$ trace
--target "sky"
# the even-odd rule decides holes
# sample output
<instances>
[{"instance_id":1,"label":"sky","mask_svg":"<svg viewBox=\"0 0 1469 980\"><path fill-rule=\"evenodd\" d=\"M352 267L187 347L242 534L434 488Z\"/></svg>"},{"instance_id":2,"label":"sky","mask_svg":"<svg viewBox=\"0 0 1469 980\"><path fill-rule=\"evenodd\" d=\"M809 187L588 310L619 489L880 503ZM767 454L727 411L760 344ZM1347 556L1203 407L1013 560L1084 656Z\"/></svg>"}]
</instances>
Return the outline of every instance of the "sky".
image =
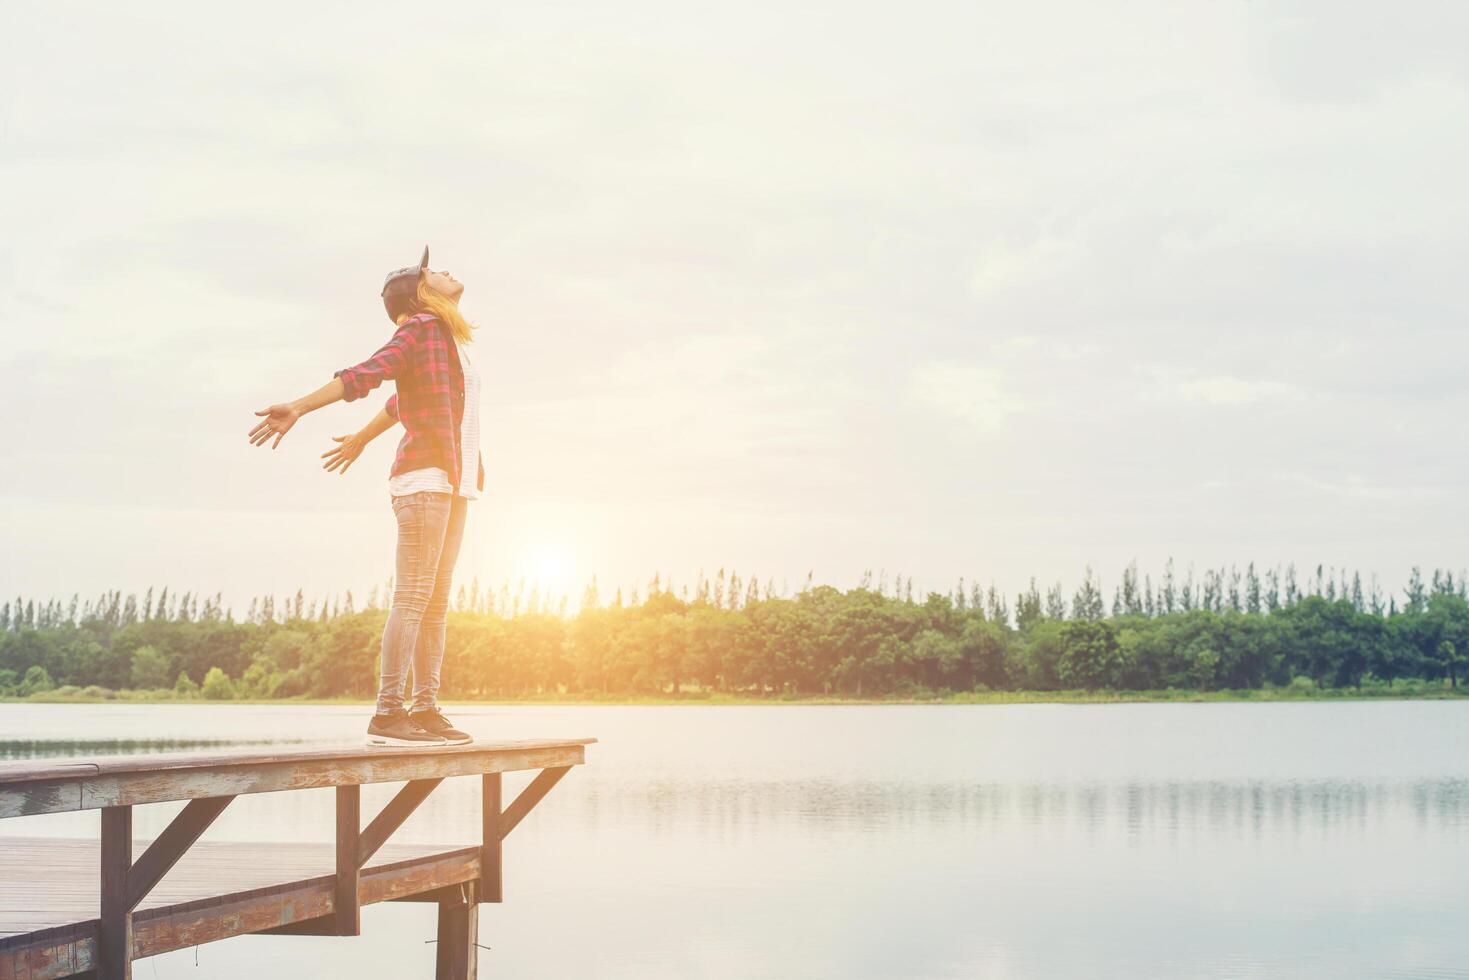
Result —
<instances>
[{"instance_id":1,"label":"sky","mask_svg":"<svg viewBox=\"0 0 1469 980\"><path fill-rule=\"evenodd\" d=\"M1109 594L1123 565L1334 564L1400 588L1409 568L1469 565L1463 430L1469 151L1469 7L1368 2L688 3L110 5L0 1L0 368L10 423L0 454L0 595L61 596L161 586L223 595L240 608L256 593L361 591L391 576L395 528L385 483L396 436L380 437L343 478L319 469L331 437L362 427L389 391L305 417L275 452L247 445L255 409L304 394L372 353L393 332L378 298L382 277L432 245L433 265L461 279L484 381L485 497L472 504L457 579L489 584L537 578L576 597L593 574L604 590L731 569L795 591L807 578L849 588L867 571L943 592L964 578L1015 592L1031 578L1073 586L1091 565Z\"/></svg>"}]
</instances>

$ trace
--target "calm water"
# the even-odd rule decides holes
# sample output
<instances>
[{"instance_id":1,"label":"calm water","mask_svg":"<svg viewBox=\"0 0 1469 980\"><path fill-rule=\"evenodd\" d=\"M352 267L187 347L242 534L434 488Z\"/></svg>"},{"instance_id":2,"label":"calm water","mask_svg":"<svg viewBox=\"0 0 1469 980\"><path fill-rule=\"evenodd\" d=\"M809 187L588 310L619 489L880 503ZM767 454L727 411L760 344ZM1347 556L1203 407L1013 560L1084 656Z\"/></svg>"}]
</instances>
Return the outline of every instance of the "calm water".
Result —
<instances>
[{"instance_id":1,"label":"calm water","mask_svg":"<svg viewBox=\"0 0 1469 980\"><path fill-rule=\"evenodd\" d=\"M480 737L594 736L603 740L506 842L506 904L481 908L484 976L513 978L1382 977L1469 977L1464 939L1469 883L1469 703L1394 703L1051 706L675 707L467 708L451 716ZM289 739L303 744L357 736L364 709L328 707L0 705L0 755L102 752L112 747ZM433 908L395 904L365 908L362 939L247 937L167 955L139 963L138 977L423 977L432 975ZM212 839L331 841L330 790L242 797L209 832ZM478 827L475 780L447 781L400 832L400 840L474 843ZM95 834L96 813L0 820L0 834ZM156 832L177 807L139 808L140 831ZM369 787L364 810L391 794L392 787Z\"/></svg>"}]
</instances>

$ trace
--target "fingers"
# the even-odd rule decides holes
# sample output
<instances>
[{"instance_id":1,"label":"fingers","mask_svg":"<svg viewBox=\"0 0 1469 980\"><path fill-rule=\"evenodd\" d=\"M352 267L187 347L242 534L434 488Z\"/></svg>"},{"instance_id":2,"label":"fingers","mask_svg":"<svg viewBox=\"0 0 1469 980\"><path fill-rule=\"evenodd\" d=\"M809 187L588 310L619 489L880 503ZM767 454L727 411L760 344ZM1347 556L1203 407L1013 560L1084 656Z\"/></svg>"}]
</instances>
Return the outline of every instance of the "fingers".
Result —
<instances>
[{"instance_id":1,"label":"fingers","mask_svg":"<svg viewBox=\"0 0 1469 980\"><path fill-rule=\"evenodd\" d=\"M272 446L273 450L277 448L280 444L285 434L285 431L280 431L276 436L275 442Z\"/></svg>"},{"instance_id":2,"label":"fingers","mask_svg":"<svg viewBox=\"0 0 1469 980\"><path fill-rule=\"evenodd\" d=\"M252 438L258 433L269 428L270 424L269 420L259 422L255 427L250 430L249 434Z\"/></svg>"},{"instance_id":3,"label":"fingers","mask_svg":"<svg viewBox=\"0 0 1469 980\"><path fill-rule=\"evenodd\" d=\"M257 446L263 445L270 437L274 431L268 428L253 430L250 437L251 444Z\"/></svg>"},{"instance_id":4,"label":"fingers","mask_svg":"<svg viewBox=\"0 0 1469 980\"><path fill-rule=\"evenodd\" d=\"M340 443L345 441L349 437L345 435L343 436L338 436L332 437L334 441Z\"/></svg>"},{"instance_id":5,"label":"fingers","mask_svg":"<svg viewBox=\"0 0 1469 980\"><path fill-rule=\"evenodd\" d=\"M270 409L268 408L264 410L257 410L254 415L261 416L267 416L271 414Z\"/></svg>"},{"instance_id":6,"label":"fingers","mask_svg":"<svg viewBox=\"0 0 1469 980\"><path fill-rule=\"evenodd\" d=\"M345 474L354 460L349 458L342 467L340 471L342 475L346 475Z\"/></svg>"}]
</instances>

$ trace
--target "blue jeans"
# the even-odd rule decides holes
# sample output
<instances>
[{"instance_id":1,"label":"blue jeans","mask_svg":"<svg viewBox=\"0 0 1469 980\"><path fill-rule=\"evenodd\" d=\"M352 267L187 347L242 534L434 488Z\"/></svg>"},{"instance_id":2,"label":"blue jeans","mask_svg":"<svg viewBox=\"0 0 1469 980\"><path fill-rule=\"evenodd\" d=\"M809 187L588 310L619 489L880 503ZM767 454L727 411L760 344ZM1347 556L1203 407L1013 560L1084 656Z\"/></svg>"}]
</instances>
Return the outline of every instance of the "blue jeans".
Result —
<instances>
[{"instance_id":1,"label":"blue jeans","mask_svg":"<svg viewBox=\"0 0 1469 980\"><path fill-rule=\"evenodd\" d=\"M381 680L376 709L381 714L403 709L405 684L411 663L414 684L412 710L435 708L446 639L446 617L454 567L460 550L467 511L467 499L453 494L424 491L391 498L398 525L395 585L391 608L383 634L381 658Z\"/></svg>"}]
</instances>

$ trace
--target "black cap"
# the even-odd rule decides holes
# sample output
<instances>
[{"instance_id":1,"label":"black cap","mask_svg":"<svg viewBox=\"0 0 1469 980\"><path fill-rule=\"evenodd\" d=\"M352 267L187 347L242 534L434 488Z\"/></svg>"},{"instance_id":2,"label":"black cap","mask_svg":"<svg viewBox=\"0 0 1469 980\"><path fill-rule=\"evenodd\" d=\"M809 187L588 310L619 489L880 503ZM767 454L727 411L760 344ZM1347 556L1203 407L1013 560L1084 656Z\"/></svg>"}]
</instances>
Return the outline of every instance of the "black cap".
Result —
<instances>
[{"instance_id":1,"label":"black cap","mask_svg":"<svg viewBox=\"0 0 1469 980\"><path fill-rule=\"evenodd\" d=\"M392 309L389 302L391 298L404 295L411 296L416 294L418 282L427 268L429 257L429 249L426 244L419 265L401 268L388 274L385 280L381 294L390 316L392 316Z\"/></svg>"}]
</instances>

